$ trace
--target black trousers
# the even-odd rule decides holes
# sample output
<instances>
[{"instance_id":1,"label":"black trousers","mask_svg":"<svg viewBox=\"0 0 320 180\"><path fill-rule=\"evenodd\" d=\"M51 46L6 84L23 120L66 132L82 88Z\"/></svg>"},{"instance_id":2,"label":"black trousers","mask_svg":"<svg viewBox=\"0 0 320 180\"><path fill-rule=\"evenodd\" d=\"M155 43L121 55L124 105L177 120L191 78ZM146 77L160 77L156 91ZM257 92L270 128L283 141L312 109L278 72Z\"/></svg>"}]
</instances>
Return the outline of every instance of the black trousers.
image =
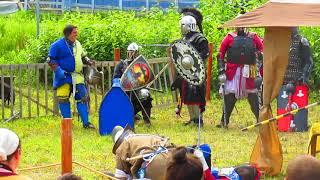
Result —
<instances>
[{"instance_id":1,"label":"black trousers","mask_svg":"<svg viewBox=\"0 0 320 180\"><path fill-rule=\"evenodd\" d=\"M152 105L152 100L154 100L150 97L147 98L143 100L140 100L141 104L139 103L138 99L136 99L132 101L134 108L134 112L135 116L138 112L140 112L141 110L144 121L149 122L150 122L151 111ZM142 107L141 105L142 103Z\"/></svg>"},{"instance_id":2,"label":"black trousers","mask_svg":"<svg viewBox=\"0 0 320 180\"><path fill-rule=\"evenodd\" d=\"M226 125L230 124L229 123L229 120L232 112L234 108L235 104L237 100L235 96L235 94L231 93L230 94L224 95L225 107L226 112L224 113L224 108L223 111L221 119L221 123L224 124L224 114L226 115ZM256 117L256 121L258 122L259 114L259 101L257 93L249 93L247 98L251 108L251 110L255 116Z\"/></svg>"}]
</instances>

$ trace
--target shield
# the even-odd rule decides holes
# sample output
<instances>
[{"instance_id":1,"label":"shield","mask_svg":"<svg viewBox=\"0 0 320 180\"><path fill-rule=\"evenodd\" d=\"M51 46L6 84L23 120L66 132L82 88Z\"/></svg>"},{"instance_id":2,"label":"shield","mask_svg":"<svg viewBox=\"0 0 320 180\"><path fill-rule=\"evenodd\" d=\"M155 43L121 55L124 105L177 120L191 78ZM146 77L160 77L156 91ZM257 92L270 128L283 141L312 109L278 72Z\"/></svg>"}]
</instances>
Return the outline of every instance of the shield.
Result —
<instances>
[{"instance_id":1,"label":"shield","mask_svg":"<svg viewBox=\"0 0 320 180\"><path fill-rule=\"evenodd\" d=\"M117 83L114 83L112 87L104 97L101 103L99 110L99 132L101 136L111 134L112 131L115 126L120 126L125 127L129 123L130 127L134 128L134 108L128 96L127 95L121 88Z\"/></svg>"},{"instance_id":2,"label":"shield","mask_svg":"<svg viewBox=\"0 0 320 180\"><path fill-rule=\"evenodd\" d=\"M127 67L120 80L121 86L124 91L130 91L142 88L149 84L154 78L154 75L150 65L149 64L146 60L144 56L140 55Z\"/></svg>"},{"instance_id":3,"label":"shield","mask_svg":"<svg viewBox=\"0 0 320 180\"><path fill-rule=\"evenodd\" d=\"M203 61L200 55L196 49L189 43L185 41L181 40L176 40L171 46L171 60L172 58L174 64L177 71L182 77L184 79L188 82L193 85L199 85L203 83L205 79L205 70Z\"/></svg>"}]
</instances>

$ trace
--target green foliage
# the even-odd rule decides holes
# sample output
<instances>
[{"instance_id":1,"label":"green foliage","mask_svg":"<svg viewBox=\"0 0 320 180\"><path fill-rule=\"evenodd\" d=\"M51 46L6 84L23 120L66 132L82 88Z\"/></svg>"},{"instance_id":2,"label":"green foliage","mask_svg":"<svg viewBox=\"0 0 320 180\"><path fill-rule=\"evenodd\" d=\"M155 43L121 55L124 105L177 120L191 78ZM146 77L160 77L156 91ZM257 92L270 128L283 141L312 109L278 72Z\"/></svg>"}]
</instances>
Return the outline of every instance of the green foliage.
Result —
<instances>
[{"instance_id":1,"label":"green foliage","mask_svg":"<svg viewBox=\"0 0 320 180\"><path fill-rule=\"evenodd\" d=\"M137 13L133 11L109 11L101 13L92 14L66 13L62 15L46 14L42 15L40 27L41 30L39 39L34 37L35 31L35 19L33 15L23 12L18 13L17 16L13 15L0 19L2 23L2 29L4 35L0 37L4 37L8 30L11 18L18 19L25 22L29 25L23 31L26 33L11 31L12 37L7 37L7 42L10 39L17 39L8 45L2 45L12 47L5 49L5 55L0 58L0 64L20 63L43 62L47 55L50 44L62 36L62 29L67 24L73 24L79 27L79 40L87 51L89 56L100 61L113 59L113 48L118 47L122 49L122 56L126 55L125 50L128 44L133 41L139 44L167 44L180 37L178 22L180 17L176 11L170 10L166 13L155 8L148 12L141 12ZM154 57L165 56L165 50L158 48L147 47L142 49L142 53L149 57ZM23 45L23 49L13 47L21 44ZM12 61L7 61L8 55ZM19 37L13 37L13 35L19 35ZM27 34L29 38L25 38Z\"/></svg>"},{"instance_id":2,"label":"green foliage","mask_svg":"<svg viewBox=\"0 0 320 180\"><path fill-rule=\"evenodd\" d=\"M24 58L19 61L14 61L19 54L19 51L24 49L26 45L26 41L34 38L35 32L35 21L31 21L25 22L31 18L32 14L24 12L20 12L13 15L5 16L0 16L0 64L23 63L27 63Z\"/></svg>"},{"instance_id":3,"label":"green foliage","mask_svg":"<svg viewBox=\"0 0 320 180\"><path fill-rule=\"evenodd\" d=\"M320 47L320 43L319 45L320 39L320 29L318 28L314 28L308 27L306 28L300 28L300 30L304 36L305 37L308 39L310 44L312 48L312 53L314 62L312 75L311 76L311 84L315 87L319 87L320 85L320 52L319 54Z\"/></svg>"},{"instance_id":4,"label":"green foliage","mask_svg":"<svg viewBox=\"0 0 320 180\"><path fill-rule=\"evenodd\" d=\"M27 12L21 12L7 16L0 16L0 57L0 64L44 62L46 58L50 44L62 36L62 29L67 24L76 24L79 28L79 40L87 51L89 56L96 60L103 61L113 59L113 48L117 47L121 49L122 58L125 58L125 51L128 44L132 42L136 42L141 45L160 44L169 44L174 40L180 38L179 19L180 16L176 9L172 8L165 12L153 7L150 11L143 11L139 12L131 11L107 11L93 14L74 12L73 13L67 12L63 14L41 14L41 22L40 26L41 34L39 38L35 38L35 18L33 13ZM216 57L220 43L230 29L219 29L219 26L237 16L243 9L247 12L258 7L268 0L201 0L199 7L204 17L203 25L204 33L208 40L214 44L213 78L212 83L216 90L218 83L217 78ZM313 50L313 55L315 64L312 78L312 82L318 87L320 83L320 69L319 45L320 33L318 28L302 28L303 35L309 40ZM150 58L162 56L166 56L165 48L146 46L142 46L141 53ZM250 29L256 32L263 38L264 29Z\"/></svg>"}]
</instances>

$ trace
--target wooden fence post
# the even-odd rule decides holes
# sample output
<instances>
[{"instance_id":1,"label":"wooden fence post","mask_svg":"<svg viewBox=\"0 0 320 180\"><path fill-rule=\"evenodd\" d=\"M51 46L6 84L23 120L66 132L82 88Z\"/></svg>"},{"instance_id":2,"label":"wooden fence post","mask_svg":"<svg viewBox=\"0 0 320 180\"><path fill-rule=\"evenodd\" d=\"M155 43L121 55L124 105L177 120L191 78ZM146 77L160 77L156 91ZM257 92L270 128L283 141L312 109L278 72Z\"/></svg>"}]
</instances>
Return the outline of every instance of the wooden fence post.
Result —
<instances>
[{"instance_id":1,"label":"wooden fence post","mask_svg":"<svg viewBox=\"0 0 320 180\"><path fill-rule=\"evenodd\" d=\"M63 118L61 122L61 166L62 170L61 174L70 173L72 172L72 118Z\"/></svg>"},{"instance_id":2,"label":"wooden fence post","mask_svg":"<svg viewBox=\"0 0 320 180\"><path fill-rule=\"evenodd\" d=\"M213 43L212 43L207 44L209 45L209 52L208 65L207 72L206 87L206 101L210 100L211 88L212 71L212 65L213 57L212 59L213 51Z\"/></svg>"},{"instance_id":3,"label":"wooden fence post","mask_svg":"<svg viewBox=\"0 0 320 180\"><path fill-rule=\"evenodd\" d=\"M114 48L114 61L120 61L121 56L120 55L120 48Z\"/></svg>"}]
</instances>

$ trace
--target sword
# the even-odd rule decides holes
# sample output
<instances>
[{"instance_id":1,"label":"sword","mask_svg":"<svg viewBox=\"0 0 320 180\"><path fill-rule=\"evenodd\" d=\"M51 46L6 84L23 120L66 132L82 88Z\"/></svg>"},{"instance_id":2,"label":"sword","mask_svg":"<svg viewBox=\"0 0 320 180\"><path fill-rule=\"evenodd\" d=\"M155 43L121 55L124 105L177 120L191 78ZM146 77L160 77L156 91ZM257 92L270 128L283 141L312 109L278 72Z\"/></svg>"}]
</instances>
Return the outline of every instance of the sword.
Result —
<instances>
[{"instance_id":1,"label":"sword","mask_svg":"<svg viewBox=\"0 0 320 180\"><path fill-rule=\"evenodd\" d=\"M198 124L198 142L197 146L200 147L200 134L201 124L200 126L201 118L201 109L199 106L199 111Z\"/></svg>"},{"instance_id":2,"label":"sword","mask_svg":"<svg viewBox=\"0 0 320 180\"><path fill-rule=\"evenodd\" d=\"M320 104L320 102L315 102L315 103L296 109L293 110L285 113L266 120L260 122L249 126L245 128L241 129L241 131L246 131L253 128L258 127L262 125L264 125L276 120L280 120L278 119L285 117L289 115L292 115L302 110L307 109L311 107L312 107L316 106Z\"/></svg>"}]
</instances>

